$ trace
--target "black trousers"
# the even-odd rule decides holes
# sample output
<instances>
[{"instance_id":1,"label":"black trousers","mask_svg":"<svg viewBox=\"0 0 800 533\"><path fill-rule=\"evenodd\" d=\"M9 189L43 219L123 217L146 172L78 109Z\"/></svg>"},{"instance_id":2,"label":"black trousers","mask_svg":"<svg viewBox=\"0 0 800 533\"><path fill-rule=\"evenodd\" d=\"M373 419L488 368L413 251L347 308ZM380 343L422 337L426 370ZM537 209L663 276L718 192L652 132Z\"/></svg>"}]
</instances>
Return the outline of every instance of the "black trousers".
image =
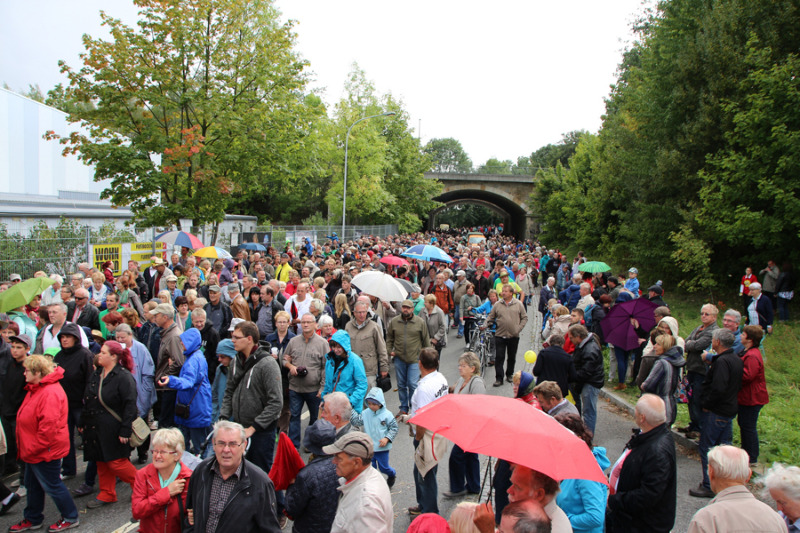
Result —
<instances>
[{"instance_id":1,"label":"black trousers","mask_svg":"<svg viewBox=\"0 0 800 533\"><path fill-rule=\"evenodd\" d=\"M495 365L496 381L503 381L504 375L503 366L507 356L508 362L506 367L505 376L510 379L513 376L516 358L516 354L519 342L519 337L504 338L495 336Z\"/></svg>"}]
</instances>

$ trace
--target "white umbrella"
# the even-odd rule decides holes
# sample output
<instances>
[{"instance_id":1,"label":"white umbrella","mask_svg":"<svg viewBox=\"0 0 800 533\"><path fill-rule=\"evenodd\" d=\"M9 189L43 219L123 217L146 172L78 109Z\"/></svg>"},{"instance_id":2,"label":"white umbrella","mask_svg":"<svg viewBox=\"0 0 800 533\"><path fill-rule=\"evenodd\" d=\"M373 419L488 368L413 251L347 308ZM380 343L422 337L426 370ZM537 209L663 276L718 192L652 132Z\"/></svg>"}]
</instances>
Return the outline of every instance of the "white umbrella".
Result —
<instances>
[{"instance_id":1,"label":"white umbrella","mask_svg":"<svg viewBox=\"0 0 800 533\"><path fill-rule=\"evenodd\" d=\"M383 301L392 302L396 302L401 301L407 298L408 292L396 279L391 276L378 271L368 271L357 275L352 279L352 284L365 293L376 297Z\"/></svg>"}]
</instances>

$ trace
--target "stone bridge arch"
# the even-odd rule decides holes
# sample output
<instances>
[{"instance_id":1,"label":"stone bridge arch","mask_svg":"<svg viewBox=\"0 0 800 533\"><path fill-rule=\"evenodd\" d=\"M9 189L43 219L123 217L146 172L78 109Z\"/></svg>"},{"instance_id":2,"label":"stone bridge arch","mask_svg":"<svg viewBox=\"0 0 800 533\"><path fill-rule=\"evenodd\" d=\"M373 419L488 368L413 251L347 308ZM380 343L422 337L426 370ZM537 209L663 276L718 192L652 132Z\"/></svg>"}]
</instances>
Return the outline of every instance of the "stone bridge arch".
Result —
<instances>
[{"instance_id":1,"label":"stone bridge arch","mask_svg":"<svg viewBox=\"0 0 800 533\"><path fill-rule=\"evenodd\" d=\"M504 216L505 232L521 239L531 238L535 233L537 221L528 206L530 195L533 191L533 176L469 174L442 173L429 172L425 174L426 178L439 180L443 185L443 193L433 199L446 205L434 210L429 215L428 224L429 230L435 226L436 215L448 207L461 203L469 203L482 205Z\"/></svg>"}]
</instances>

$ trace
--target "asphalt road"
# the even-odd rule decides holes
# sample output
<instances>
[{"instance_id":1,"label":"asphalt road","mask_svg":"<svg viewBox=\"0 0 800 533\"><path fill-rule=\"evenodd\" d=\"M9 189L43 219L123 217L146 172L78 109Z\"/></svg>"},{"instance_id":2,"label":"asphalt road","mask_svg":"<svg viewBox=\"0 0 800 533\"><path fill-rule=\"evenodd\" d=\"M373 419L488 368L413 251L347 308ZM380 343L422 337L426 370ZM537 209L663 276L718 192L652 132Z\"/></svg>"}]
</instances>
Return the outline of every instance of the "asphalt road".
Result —
<instances>
[{"instance_id":1,"label":"asphalt road","mask_svg":"<svg viewBox=\"0 0 800 533\"><path fill-rule=\"evenodd\" d=\"M395 532L405 532L411 521L406 509L416 504L413 476L413 444L406 425L402 425L390 455L390 464L398 471L397 480L392 490L393 505L395 512ZM85 506L93 496L75 500L80 512L81 531L103 533L111 532L130 523L131 518L130 503L131 491L127 484L119 483L117 489L119 502L99 509L86 510ZM601 398L598 403L598 416L595 445L605 447L612 465L621 454L634 426L631 416ZM696 486L701 477L699 458L681 449L678 458L678 513L674 532L685 532L694 513L709 501L688 496L689 488ZM464 347L464 339L456 339L455 330L450 330L448 346L442 351L441 370L451 384L458 379L457 360ZM531 340L531 331L540 331L539 315L534 304L529 309L530 321L522 334L518 355L517 370L530 370L532 366L524 363L523 352L532 348L538 352L541 344L537 334ZM0 518L0 531L5 531L11 525L22 519L22 512L25 502L24 498L9 514ZM492 387L493 377L490 367L487 371L487 393L493 395L512 396L512 386L507 383L498 388ZM446 458L438 467L439 494L448 490L448 467ZM51 499L46 498L45 525L53 524L60 517ZM440 497L440 513L447 518L459 500L448 500ZM397 393L391 391L386 394L387 406L393 413L400 407ZM79 473L77 477L66 482L69 489L75 488L82 482L85 463L79 460ZM482 476L489 458L482 456ZM14 478L4 480L7 484Z\"/></svg>"}]
</instances>

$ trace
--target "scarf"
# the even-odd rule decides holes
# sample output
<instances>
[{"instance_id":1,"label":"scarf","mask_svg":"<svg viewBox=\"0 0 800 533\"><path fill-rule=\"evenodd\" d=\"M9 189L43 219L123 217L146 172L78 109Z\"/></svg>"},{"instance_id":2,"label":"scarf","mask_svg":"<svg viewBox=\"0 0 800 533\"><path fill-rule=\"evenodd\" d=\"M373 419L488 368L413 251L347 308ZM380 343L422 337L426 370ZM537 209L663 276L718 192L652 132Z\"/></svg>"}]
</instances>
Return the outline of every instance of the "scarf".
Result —
<instances>
[{"instance_id":1,"label":"scarf","mask_svg":"<svg viewBox=\"0 0 800 533\"><path fill-rule=\"evenodd\" d=\"M175 466L172 473L166 481L162 478L160 473L158 473L159 480L162 488L166 487L174 481L176 480L181 470L181 463L182 462L178 461Z\"/></svg>"}]
</instances>

